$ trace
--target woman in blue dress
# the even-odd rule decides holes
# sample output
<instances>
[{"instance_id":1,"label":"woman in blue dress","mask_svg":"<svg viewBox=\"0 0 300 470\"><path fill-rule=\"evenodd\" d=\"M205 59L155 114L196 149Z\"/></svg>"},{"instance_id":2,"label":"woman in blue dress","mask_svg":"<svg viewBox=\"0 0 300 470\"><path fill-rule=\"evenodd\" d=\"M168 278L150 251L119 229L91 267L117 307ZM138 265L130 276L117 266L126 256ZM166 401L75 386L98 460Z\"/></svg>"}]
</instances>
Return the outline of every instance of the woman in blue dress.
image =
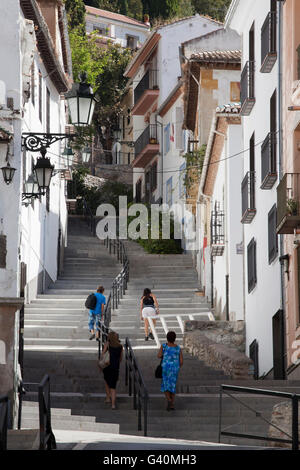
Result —
<instances>
[{"instance_id":1,"label":"woman in blue dress","mask_svg":"<svg viewBox=\"0 0 300 470\"><path fill-rule=\"evenodd\" d=\"M182 352L179 346L175 344L176 337L176 333L170 330L167 335L167 343L163 344L160 349L158 355L158 359L163 357L162 366L162 374L161 391L164 392L166 398L168 403L167 406L167 410L174 410L174 405L177 381L180 368L183 364L183 359Z\"/></svg>"}]
</instances>

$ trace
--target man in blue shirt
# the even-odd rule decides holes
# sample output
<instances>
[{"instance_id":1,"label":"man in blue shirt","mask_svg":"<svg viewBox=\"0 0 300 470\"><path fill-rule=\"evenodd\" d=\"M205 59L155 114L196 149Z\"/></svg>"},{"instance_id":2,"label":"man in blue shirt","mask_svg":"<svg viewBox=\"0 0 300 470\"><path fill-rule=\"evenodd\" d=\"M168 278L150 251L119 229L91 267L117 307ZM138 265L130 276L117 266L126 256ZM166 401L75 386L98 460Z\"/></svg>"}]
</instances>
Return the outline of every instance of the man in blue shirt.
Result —
<instances>
[{"instance_id":1,"label":"man in blue shirt","mask_svg":"<svg viewBox=\"0 0 300 470\"><path fill-rule=\"evenodd\" d=\"M91 333L91 335L89 339L91 340L95 338L95 321L96 323L97 335L96 339L99 340L100 331L99 328L99 323L102 319L104 308L104 306L106 302L105 296L103 294L104 290L104 286L99 286L96 293L93 294L97 297L97 301L95 309L91 309L89 313L89 329Z\"/></svg>"}]
</instances>

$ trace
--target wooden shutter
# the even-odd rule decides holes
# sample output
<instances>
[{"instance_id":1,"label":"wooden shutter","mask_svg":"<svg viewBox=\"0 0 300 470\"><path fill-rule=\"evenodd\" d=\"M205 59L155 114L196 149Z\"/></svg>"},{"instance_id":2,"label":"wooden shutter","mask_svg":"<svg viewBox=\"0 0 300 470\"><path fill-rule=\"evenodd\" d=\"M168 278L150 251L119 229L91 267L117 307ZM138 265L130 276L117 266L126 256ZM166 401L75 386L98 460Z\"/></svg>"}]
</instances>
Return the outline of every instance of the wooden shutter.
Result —
<instances>
[{"instance_id":1,"label":"wooden shutter","mask_svg":"<svg viewBox=\"0 0 300 470\"><path fill-rule=\"evenodd\" d=\"M248 245L247 250L248 275L248 292L250 293L254 288L257 282L256 269L256 242L253 238Z\"/></svg>"},{"instance_id":2,"label":"wooden shutter","mask_svg":"<svg viewBox=\"0 0 300 470\"><path fill-rule=\"evenodd\" d=\"M276 218L277 214L276 205L274 205L271 209L268 214L268 258L269 264L277 257L278 249L278 239L276 231Z\"/></svg>"}]
</instances>

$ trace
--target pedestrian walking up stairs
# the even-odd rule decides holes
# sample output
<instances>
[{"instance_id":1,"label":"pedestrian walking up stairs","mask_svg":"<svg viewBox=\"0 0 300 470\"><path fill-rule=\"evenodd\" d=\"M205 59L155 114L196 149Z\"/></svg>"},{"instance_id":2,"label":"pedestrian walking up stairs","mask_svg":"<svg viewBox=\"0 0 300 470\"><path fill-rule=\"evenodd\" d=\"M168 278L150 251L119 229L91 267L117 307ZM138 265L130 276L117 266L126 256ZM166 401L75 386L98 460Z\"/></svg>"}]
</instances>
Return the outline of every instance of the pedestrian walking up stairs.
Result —
<instances>
[{"instance_id":1,"label":"pedestrian walking up stairs","mask_svg":"<svg viewBox=\"0 0 300 470\"><path fill-rule=\"evenodd\" d=\"M121 271L121 266L101 241L93 237L84 221L75 216L69 218L69 232L63 274L44 294L25 307L25 331L24 378L26 393L23 399L22 428L38 428L37 399L37 384L46 373L50 375L51 388L52 426L59 448L111 449L120 446L142 448L149 443L143 439L144 428L138 432L137 412L133 408L133 398L128 396L128 387L125 383L125 363L121 363L120 376L117 391L117 409L113 410L104 402L105 392L103 377L97 366L98 344L95 340L90 341L87 323L88 316L84 304L86 296L100 284L104 285L108 297L113 278ZM234 383L220 371L213 370L194 357L184 352L184 365L180 372L175 410L168 413L163 395L160 391L160 380L154 378L154 371L159 361L157 355L159 344L165 340L165 328L175 330L178 335L178 342L182 345L181 314L206 319L210 316L209 306L197 294L197 278L189 255L149 255L135 242L125 241L126 248L130 264L130 276L127 292L112 315L111 328L119 333L122 342L129 337L149 394L147 435L152 439L151 445L159 445L163 439L176 439L174 446L179 445L178 440L190 440L199 445L200 441L218 443L219 386L223 383ZM150 287L157 296L160 307L160 316L169 315L165 323L158 321L156 327L156 340L145 341L144 329L139 315L139 301L145 287ZM223 424L229 425L238 421L243 423L237 428L265 435L267 423L256 424L255 413L243 408L236 402L226 399L223 405ZM246 402L269 417L274 402L263 398L249 397ZM227 443L248 445L261 444L261 442L225 438ZM251 381L243 385L267 387L266 383ZM286 383L277 383L283 387L287 387Z\"/></svg>"}]
</instances>

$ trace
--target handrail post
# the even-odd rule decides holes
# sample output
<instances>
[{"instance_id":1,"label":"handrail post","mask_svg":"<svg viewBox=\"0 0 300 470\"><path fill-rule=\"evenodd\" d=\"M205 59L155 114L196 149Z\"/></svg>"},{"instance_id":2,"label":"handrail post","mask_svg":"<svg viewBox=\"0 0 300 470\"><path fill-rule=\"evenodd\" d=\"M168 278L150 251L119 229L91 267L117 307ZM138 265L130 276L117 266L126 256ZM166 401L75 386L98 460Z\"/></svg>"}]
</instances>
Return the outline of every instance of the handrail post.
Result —
<instances>
[{"instance_id":1,"label":"handrail post","mask_svg":"<svg viewBox=\"0 0 300 470\"><path fill-rule=\"evenodd\" d=\"M147 432L148 422L147 418L148 408L148 397L146 391L144 391L144 436L147 436Z\"/></svg>"},{"instance_id":2,"label":"handrail post","mask_svg":"<svg viewBox=\"0 0 300 470\"><path fill-rule=\"evenodd\" d=\"M219 433L218 442L221 443L221 431L222 415L222 385L220 386L220 390L219 407Z\"/></svg>"},{"instance_id":3,"label":"handrail post","mask_svg":"<svg viewBox=\"0 0 300 470\"><path fill-rule=\"evenodd\" d=\"M141 411L141 401L140 390L139 388L138 395L138 431L141 431L142 430L142 426Z\"/></svg>"},{"instance_id":4,"label":"handrail post","mask_svg":"<svg viewBox=\"0 0 300 470\"><path fill-rule=\"evenodd\" d=\"M298 403L298 399L297 395L294 394L292 397L292 450L294 451L298 451Z\"/></svg>"}]
</instances>

